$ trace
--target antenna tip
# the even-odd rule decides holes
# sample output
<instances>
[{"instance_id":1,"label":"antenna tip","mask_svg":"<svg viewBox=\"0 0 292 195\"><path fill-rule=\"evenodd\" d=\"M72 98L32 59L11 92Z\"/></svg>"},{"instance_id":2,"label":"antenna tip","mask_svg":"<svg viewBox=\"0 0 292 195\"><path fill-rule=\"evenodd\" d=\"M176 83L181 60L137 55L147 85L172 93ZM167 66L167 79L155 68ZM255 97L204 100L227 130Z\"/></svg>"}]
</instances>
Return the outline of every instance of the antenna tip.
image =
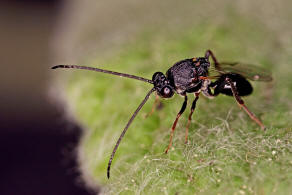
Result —
<instances>
[{"instance_id":1,"label":"antenna tip","mask_svg":"<svg viewBox=\"0 0 292 195\"><path fill-rule=\"evenodd\" d=\"M51 68L51 69L55 69L60 68L63 66L61 65L56 65L52 67Z\"/></svg>"},{"instance_id":2,"label":"antenna tip","mask_svg":"<svg viewBox=\"0 0 292 195\"><path fill-rule=\"evenodd\" d=\"M111 166L110 168L111 165L111 161L110 161L107 168L107 178L110 179L110 170Z\"/></svg>"}]
</instances>

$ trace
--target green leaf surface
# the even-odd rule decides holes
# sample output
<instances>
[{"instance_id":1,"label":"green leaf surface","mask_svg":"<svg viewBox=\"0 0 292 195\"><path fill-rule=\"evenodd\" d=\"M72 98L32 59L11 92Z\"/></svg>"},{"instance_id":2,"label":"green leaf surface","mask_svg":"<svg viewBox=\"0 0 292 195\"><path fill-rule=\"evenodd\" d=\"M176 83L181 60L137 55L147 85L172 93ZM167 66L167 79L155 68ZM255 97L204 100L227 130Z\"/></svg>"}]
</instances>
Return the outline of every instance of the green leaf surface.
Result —
<instances>
[{"instance_id":1,"label":"green leaf surface","mask_svg":"<svg viewBox=\"0 0 292 195\"><path fill-rule=\"evenodd\" d=\"M152 86L139 81L91 72L77 71L70 75L66 88L67 98L75 116L85 129L79 148L80 166L85 178L92 182L102 184L102 192L106 194L248 194L289 194L292 190L292 136L291 125L292 107L291 100L292 96L291 67L288 63L292 58L292 54L281 48L276 50L273 46L278 42L277 37L273 33L254 21L248 21L234 15L221 24L209 25L202 23L177 32L149 31L144 32L134 41L126 44L110 58L88 59L89 64L97 67L136 75L151 79L153 73L157 71L164 72L177 61L187 58L203 56L206 49L211 49L220 61L238 61L251 64L257 64L272 71L274 80L268 83L260 82L253 82L254 92L250 97L244 98L249 108L262 119L267 128L266 132L261 131L259 127L238 107L234 99L223 95L211 100L201 97L197 103L189 133L189 144L184 144L185 129L189 107L179 121L174 137L173 146L166 156L163 152L169 141L170 128L184 100L177 95L169 100L161 100L163 105L162 109L155 111L153 115L145 119L145 114L149 112L156 95L152 95L127 132L118 149L112 165L112 171L110 181L106 177L106 171L107 163L114 145L131 115ZM190 101L194 98L190 93Z\"/></svg>"}]
</instances>

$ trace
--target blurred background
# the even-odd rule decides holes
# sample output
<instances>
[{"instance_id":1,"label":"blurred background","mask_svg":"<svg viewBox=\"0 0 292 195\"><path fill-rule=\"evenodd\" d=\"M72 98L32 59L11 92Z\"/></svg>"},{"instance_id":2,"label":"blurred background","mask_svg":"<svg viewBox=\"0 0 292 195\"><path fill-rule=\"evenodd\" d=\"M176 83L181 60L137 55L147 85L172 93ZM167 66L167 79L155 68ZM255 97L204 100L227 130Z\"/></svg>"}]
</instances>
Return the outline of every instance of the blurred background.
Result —
<instances>
[{"instance_id":1,"label":"blurred background","mask_svg":"<svg viewBox=\"0 0 292 195\"><path fill-rule=\"evenodd\" d=\"M1 172L0 181L0 194L88 194L79 178L74 150L79 138L80 128L75 124L63 119L62 108L49 101L48 94L49 69L53 62L52 48L51 44L65 2L61 0L1 0L0 13L0 24L1 28L0 45L0 64L1 68L0 87L1 106L0 117L0 149L1 153L0 168Z\"/></svg>"},{"instance_id":2,"label":"blurred background","mask_svg":"<svg viewBox=\"0 0 292 195\"><path fill-rule=\"evenodd\" d=\"M49 0L2 0L0 8L0 24L1 28L0 45L0 64L1 68L0 87L1 106L0 113L1 174L0 194L84 194L93 193L84 186L90 186L98 191L98 187L85 184L80 177L75 148L79 140L81 132L79 125L71 119L70 114L64 114L65 101L59 87L53 86L59 78L51 73L50 67L54 64L63 63L67 64L86 63L88 58L108 57L114 54L124 43L134 41L141 32L152 30L163 31L180 31L193 25L204 23L211 26L223 23L232 11L249 20L257 20L278 38L274 47L284 49L288 53L292 49L291 32L291 1L284 1L230 1L195 1L187 0L182 4L175 1L139 1L131 0L117 1L113 0L105 1ZM250 31L254 30L251 24Z\"/></svg>"}]
</instances>

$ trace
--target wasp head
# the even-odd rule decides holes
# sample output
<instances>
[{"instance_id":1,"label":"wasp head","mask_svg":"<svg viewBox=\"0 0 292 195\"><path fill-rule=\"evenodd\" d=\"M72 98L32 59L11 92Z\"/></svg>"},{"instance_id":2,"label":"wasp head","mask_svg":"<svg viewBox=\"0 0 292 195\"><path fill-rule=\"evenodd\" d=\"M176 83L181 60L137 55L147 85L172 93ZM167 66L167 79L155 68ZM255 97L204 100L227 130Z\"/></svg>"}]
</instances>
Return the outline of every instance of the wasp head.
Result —
<instances>
[{"instance_id":1,"label":"wasp head","mask_svg":"<svg viewBox=\"0 0 292 195\"><path fill-rule=\"evenodd\" d=\"M172 86L171 86L169 81L166 77L162 72L156 72L155 74L154 72L152 79L154 86L155 90L156 90L158 95L164 98L169 98L173 96L174 94L174 90Z\"/></svg>"}]
</instances>

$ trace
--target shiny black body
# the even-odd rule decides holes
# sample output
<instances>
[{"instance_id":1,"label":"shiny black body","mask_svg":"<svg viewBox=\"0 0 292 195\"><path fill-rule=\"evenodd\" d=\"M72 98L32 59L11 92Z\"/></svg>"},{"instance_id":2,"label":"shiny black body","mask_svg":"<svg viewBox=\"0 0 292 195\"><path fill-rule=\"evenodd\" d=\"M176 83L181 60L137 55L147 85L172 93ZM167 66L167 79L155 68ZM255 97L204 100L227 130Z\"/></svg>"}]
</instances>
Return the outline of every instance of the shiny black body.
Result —
<instances>
[{"instance_id":1,"label":"shiny black body","mask_svg":"<svg viewBox=\"0 0 292 195\"><path fill-rule=\"evenodd\" d=\"M152 80L153 80L155 88L159 96L166 98L173 97L174 91L180 95L184 96L188 93L198 93L202 91L204 95L210 98L218 95L221 93L229 96L233 96L232 92L231 87L226 80L226 78L230 78L237 89L239 96L245 96L251 94L253 89L249 81L239 74L233 73L228 73L222 74L218 77L216 81L212 82L211 80L207 79L209 71L210 65L209 59L205 57L200 57L198 58L194 58L182 60L176 63L166 72L166 76L160 72L156 72L153 76ZM166 88L170 90L170 94L163 93ZM211 88L213 91L212 93Z\"/></svg>"}]
</instances>

